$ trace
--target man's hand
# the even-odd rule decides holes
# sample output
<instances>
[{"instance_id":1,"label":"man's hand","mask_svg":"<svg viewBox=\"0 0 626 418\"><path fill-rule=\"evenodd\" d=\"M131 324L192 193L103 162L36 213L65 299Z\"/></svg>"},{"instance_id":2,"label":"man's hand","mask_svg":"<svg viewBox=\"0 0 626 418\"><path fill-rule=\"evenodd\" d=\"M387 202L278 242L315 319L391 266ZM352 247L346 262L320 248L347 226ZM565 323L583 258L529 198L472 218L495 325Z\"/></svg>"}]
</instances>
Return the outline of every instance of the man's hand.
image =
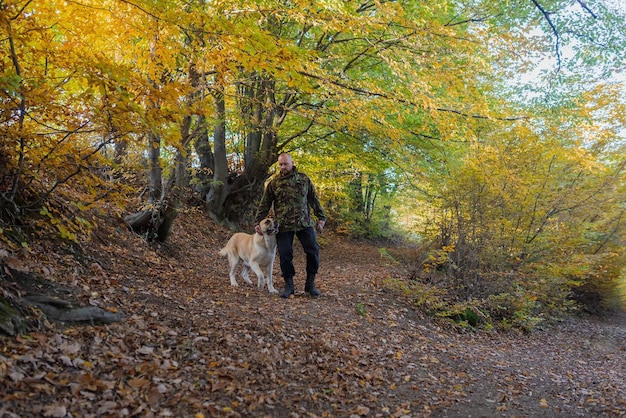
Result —
<instances>
[{"instance_id":1,"label":"man's hand","mask_svg":"<svg viewBox=\"0 0 626 418\"><path fill-rule=\"evenodd\" d=\"M323 220L319 220L317 223L317 231L320 233L322 233L325 225L325 221Z\"/></svg>"}]
</instances>

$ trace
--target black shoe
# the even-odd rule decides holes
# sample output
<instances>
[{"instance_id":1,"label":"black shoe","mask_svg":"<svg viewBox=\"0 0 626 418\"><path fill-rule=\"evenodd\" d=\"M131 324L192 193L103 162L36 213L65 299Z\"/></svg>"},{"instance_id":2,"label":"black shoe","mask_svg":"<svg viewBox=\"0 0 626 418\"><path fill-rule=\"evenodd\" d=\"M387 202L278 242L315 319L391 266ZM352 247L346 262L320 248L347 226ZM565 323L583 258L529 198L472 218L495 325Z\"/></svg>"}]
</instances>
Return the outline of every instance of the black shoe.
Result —
<instances>
[{"instance_id":1,"label":"black shoe","mask_svg":"<svg viewBox=\"0 0 626 418\"><path fill-rule=\"evenodd\" d=\"M317 288L313 287L306 290L304 291L308 293L313 297L317 297L321 295L321 293Z\"/></svg>"},{"instance_id":2,"label":"black shoe","mask_svg":"<svg viewBox=\"0 0 626 418\"><path fill-rule=\"evenodd\" d=\"M281 298L288 298L292 295L294 295L294 288L293 277L289 277L284 279L285 283L285 287L283 291L280 295Z\"/></svg>"},{"instance_id":3,"label":"black shoe","mask_svg":"<svg viewBox=\"0 0 626 418\"><path fill-rule=\"evenodd\" d=\"M308 274L304 289L305 293L309 293L312 297L317 297L321 295L321 292L316 288L314 283L315 279L315 275L311 274Z\"/></svg>"}]
</instances>

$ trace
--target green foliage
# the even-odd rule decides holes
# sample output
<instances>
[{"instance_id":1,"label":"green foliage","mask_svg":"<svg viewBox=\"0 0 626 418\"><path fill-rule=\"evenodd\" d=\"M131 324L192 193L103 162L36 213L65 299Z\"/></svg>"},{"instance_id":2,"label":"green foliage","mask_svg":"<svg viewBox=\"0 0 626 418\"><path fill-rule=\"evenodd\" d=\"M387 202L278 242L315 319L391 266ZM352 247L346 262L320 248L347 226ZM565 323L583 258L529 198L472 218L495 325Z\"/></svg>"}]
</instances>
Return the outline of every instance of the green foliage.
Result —
<instances>
[{"instance_id":1,"label":"green foliage","mask_svg":"<svg viewBox=\"0 0 626 418\"><path fill-rule=\"evenodd\" d=\"M389 203L393 201L396 191L396 187L388 163L378 161L376 166L368 166L359 161L351 159L349 155L342 155L338 161L324 156L318 158L310 156L297 165L311 175L324 202L325 209L336 224L336 228L339 232L358 237L374 238L391 237L395 232ZM331 172L325 170L321 171L317 167L332 163L337 168Z\"/></svg>"},{"instance_id":2,"label":"green foliage","mask_svg":"<svg viewBox=\"0 0 626 418\"><path fill-rule=\"evenodd\" d=\"M447 288L427 283L423 280L418 279L408 282L397 280L389 280L385 282L388 287L397 291L410 300L417 308L434 317L444 318L465 327L478 327L486 329L499 328L507 329L514 328L530 331L548 318L536 295L532 290L524 289L522 285L512 283L510 287L511 292L494 293L486 297L469 300L458 300L453 287Z\"/></svg>"},{"instance_id":3,"label":"green foliage","mask_svg":"<svg viewBox=\"0 0 626 418\"><path fill-rule=\"evenodd\" d=\"M404 281L396 279L387 279L384 284L392 289L398 291L405 297L409 298L415 306L427 313L432 315L436 315L443 312L448 313L451 311L451 305L445 299L445 289L417 281Z\"/></svg>"},{"instance_id":4,"label":"green foliage","mask_svg":"<svg viewBox=\"0 0 626 418\"><path fill-rule=\"evenodd\" d=\"M367 316L367 309L366 309L364 304L362 303L357 303L355 307L355 312L356 310L357 315L364 317Z\"/></svg>"},{"instance_id":5,"label":"green foliage","mask_svg":"<svg viewBox=\"0 0 626 418\"><path fill-rule=\"evenodd\" d=\"M501 327L505 329L512 327L521 329L526 331L530 331L545 320L541 312L542 310L535 296L526 292L520 286L512 293L502 293L494 295L490 295L485 302L486 310L497 324Z\"/></svg>"},{"instance_id":6,"label":"green foliage","mask_svg":"<svg viewBox=\"0 0 626 418\"><path fill-rule=\"evenodd\" d=\"M388 260L389 260L389 262L393 264L397 264L398 262L394 256L390 253L386 247L383 247L379 249L379 250L381 258Z\"/></svg>"},{"instance_id":7,"label":"green foliage","mask_svg":"<svg viewBox=\"0 0 626 418\"><path fill-rule=\"evenodd\" d=\"M427 273L448 263L454 268L444 271L452 297L461 300L473 298L494 302L487 311L495 318L508 321L512 325L529 329L545 319L560 317L572 309L574 296L581 289L596 294L598 299L577 298L579 302L596 304L585 308L595 311L603 306L613 305L624 255L623 239L624 231L620 221L624 212L624 197L618 192L625 180L624 161L615 160L614 148L604 140L610 133L598 132L583 142L576 139L571 129L558 128L558 121L546 119L536 135L527 125L491 134L482 133L463 152L448 176L442 177L438 187L442 192L440 219L434 220L439 226L437 233L441 248L433 251L423 268ZM581 110L563 109L562 114ZM508 283L498 277L512 277Z\"/></svg>"}]
</instances>

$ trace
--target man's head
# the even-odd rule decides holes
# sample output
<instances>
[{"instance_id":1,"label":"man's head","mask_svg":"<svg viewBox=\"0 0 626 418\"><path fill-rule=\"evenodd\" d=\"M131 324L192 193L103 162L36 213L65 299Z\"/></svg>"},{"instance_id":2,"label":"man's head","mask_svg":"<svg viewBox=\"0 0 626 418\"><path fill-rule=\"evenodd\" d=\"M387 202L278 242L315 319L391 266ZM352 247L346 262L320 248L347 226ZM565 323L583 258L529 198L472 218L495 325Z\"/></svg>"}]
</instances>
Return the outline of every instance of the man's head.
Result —
<instances>
[{"instance_id":1,"label":"man's head","mask_svg":"<svg viewBox=\"0 0 626 418\"><path fill-rule=\"evenodd\" d=\"M287 174L291 172L293 168L293 162L292 158L289 154L285 153L283 153L279 155L278 159L278 163L279 169L281 174Z\"/></svg>"}]
</instances>

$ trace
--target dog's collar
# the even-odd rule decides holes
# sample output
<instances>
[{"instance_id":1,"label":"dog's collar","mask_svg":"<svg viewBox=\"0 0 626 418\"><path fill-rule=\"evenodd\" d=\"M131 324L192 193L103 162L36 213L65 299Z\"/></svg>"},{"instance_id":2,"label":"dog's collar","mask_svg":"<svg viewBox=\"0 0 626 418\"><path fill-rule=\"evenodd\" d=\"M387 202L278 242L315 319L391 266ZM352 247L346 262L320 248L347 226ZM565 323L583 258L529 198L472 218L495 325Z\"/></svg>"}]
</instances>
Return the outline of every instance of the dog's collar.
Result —
<instances>
[{"instance_id":1,"label":"dog's collar","mask_svg":"<svg viewBox=\"0 0 626 418\"><path fill-rule=\"evenodd\" d=\"M263 236L263 233L256 232L257 235Z\"/></svg>"}]
</instances>

